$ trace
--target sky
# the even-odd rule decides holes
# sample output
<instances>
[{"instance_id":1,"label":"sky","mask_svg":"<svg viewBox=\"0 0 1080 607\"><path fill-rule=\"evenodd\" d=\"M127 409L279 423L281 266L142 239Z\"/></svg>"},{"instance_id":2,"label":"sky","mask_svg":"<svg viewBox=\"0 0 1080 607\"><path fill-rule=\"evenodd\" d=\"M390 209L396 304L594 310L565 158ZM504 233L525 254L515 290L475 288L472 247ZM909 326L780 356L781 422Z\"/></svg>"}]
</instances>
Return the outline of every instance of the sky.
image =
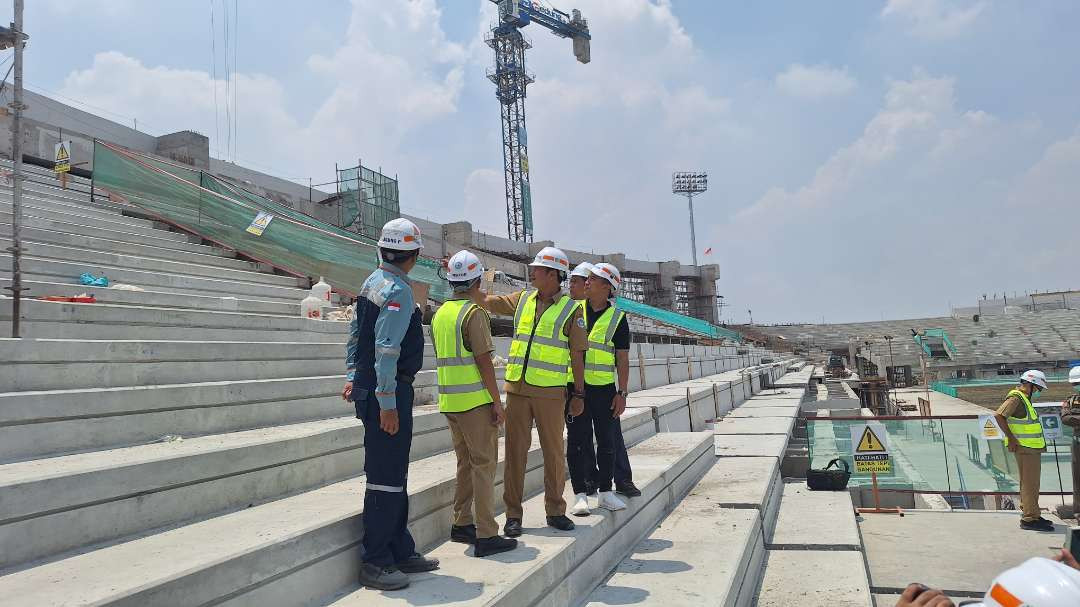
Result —
<instances>
[{"instance_id":1,"label":"sky","mask_svg":"<svg viewBox=\"0 0 1080 607\"><path fill-rule=\"evenodd\" d=\"M725 321L758 323L839 322L940 315L985 295L1080 288L1080 38L1075 33L1080 4L1071 0L1023 3L982 0L854 0L835 2L717 2L701 0L554 0L558 9L580 8L593 35L591 64L577 63L568 42L533 24L523 30L534 43L526 60L537 81L529 87L526 112L536 237L577 249L658 261L691 259L687 202L669 192L672 170L708 170L709 190L694 200L699 261L718 264ZM25 11L27 88L155 135L191 128L210 137L212 155L304 183L331 181L334 164L364 163L400 177L402 211L443 222L470 220L478 230L506 235L498 101L485 74L494 56L483 40L496 8L487 0L325 0L303 4L266 0L32 0ZM0 21L10 21L10 3L4 3Z\"/></svg>"}]
</instances>

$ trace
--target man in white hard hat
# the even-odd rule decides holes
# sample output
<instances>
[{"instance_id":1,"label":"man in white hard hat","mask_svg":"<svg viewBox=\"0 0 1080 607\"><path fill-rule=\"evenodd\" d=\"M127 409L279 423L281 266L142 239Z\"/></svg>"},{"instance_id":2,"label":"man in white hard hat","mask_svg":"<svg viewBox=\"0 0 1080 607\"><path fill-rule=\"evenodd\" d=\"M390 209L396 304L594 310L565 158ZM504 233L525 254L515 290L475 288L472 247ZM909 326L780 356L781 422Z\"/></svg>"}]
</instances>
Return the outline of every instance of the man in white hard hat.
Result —
<instances>
[{"instance_id":1,"label":"man in white hard hat","mask_svg":"<svg viewBox=\"0 0 1080 607\"><path fill-rule=\"evenodd\" d=\"M413 427L413 379L423 366L424 342L420 315L407 275L415 267L422 245L421 231L410 220L399 218L389 222L383 227L378 246L381 264L364 282L359 292L346 353L348 378L342 393L343 398L354 403L357 416L365 426L365 458L366 488L363 513L364 533L362 542L364 550L359 578L362 585L381 590L396 590L409 585L408 574L438 569L439 561L420 556L408 528L408 497L406 486Z\"/></svg>"},{"instance_id":2,"label":"man in white hard hat","mask_svg":"<svg viewBox=\"0 0 1080 607\"><path fill-rule=\"evenodd\" d=\"M474 556L483 557L512 550L517 546L517 540L500 536L495 518L494 486L498 453L498 434L504 415L492 357L494 351L488 313L470 301L479 290L483 269L478 256L464 249L451 257L447 264L447 278L454 294L436 312L431 322L431 330L436 357L439 394L439 410L446 416L457 458L457 470L450 537L452 541L474 545Z\"/></svg>"},{"instance_id":3,"label":"man in white hard hat","mask_svg":"<svg viewBox=\"0 0 1080 607\"><path fill-rule=\"evenodd\" d=\"M1040 420L1032 402L1047 386L1045 374L1038 370L1027 370L1020 376L1020 385L1009 392L1007 398L995 413L998 424L1003 430L1006 446L1016 457L1019 473L1020 495L1022 514L1020 525L1021 529L1039 531L1054 531L1054 526L1052 522L1040 516L1039 498L1041 475L1041 454L1046 451L1046 444Z\"/></svg>"},{"instance_id":4,"label":"man in white hard hat","mask_svg":"<svg viewBox=\"0 0 1080 607\"><path fill-rule=\"evenodd\" d=\"M596 444L595 458L597 467L596 486L599 493L598 507L615 511L625 509L627 505L612 492L615 460L614 434L619 428L617 421L625 410L629 369L630 330L624 313L614 305L614 296L621 282L621 274L612 264L598 263L590 268L591 275L586 281L586 298L583 308L589 345L585 360L585 411L580 415L568 419L568 458L575 497L572 513L583 517L590 513L586 490L589 471L587 467L586 446L591 450L591 439L595 434Z\"/></svg>"},{"instance_id":5,"label":"man in white hard hat","mask_svg":"<svg viewBox=\"0 0 1080 607\"><path fill-rule=\"evenodd\" d=\"M509 537L516 537L522 534L522 503L526 461L531 440L531 429L535 420L544 460L545 508L547 525L564 531L572 530L575 524L565 515L566 503L563 497L566 475L564 435L567 370L571 365L577 379L572 390L570 409L572 414L580 414L584 408L584 353L587 348L584 319L580 308L560 287L570 270L569 261L565 253L555 247L543 247L529 265L529 277L533 289L506 296L489 296L478 292L473 301L492 313L514 317L514 333L506 369L506 426L504 482L504 498L507 519L503 532Z\"/></svg>"},{"instance_id":6,"label":"man in white hard hat","mask_svg":"<svg viewBox=\"0 0 1080 607\"><path fill-rule=\"evenodd\" d=\"M1072 428L1073 438L1071 446L1072 464L1074 517L1080 519L1080 366L1075 366L1070 369L1068 380L1074 393L1067 397L1062 405L1062 422Z\"/></svg>"},{"instance_id":7,"label":"man in white hard hat","mask_svg":"<svg viewBox=\"0 0 1080 607\"><path fill-rule=\"evenodd\" d=\"M615 420L613 433L614 461L614 483L615 493L628 497L639 497L641 493L632 480L632 472L622 431L621 418ZM586 480L584 489L588 498L596 497L599 472L596 463L596 453L591 434L583 444L579 456L585 469ZM582 306L586 298L586 281L592 275L593 263L583 262L574 267L569 279L569 295ZM568 440L568 449L567 453L568 467L572 475L571 448ZM570 375L571 381L568 385L568 392L572 392L573 375L571 370ZM573 423L569 417L568 426ZM591 330L587 323L586 329ZM621 337L621 332L615 337ZM580 493L575 489L575 494Z\"/></svg>"}]
</instances>

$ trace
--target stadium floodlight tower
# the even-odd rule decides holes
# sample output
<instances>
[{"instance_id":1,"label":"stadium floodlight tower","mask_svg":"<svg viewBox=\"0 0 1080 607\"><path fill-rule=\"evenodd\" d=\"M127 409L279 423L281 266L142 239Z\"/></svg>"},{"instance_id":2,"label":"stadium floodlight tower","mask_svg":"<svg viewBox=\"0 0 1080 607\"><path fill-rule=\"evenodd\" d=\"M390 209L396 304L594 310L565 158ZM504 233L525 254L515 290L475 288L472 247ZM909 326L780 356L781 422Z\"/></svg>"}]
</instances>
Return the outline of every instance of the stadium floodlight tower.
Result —
<instances>
[{"instance_id":1,"label":"stadium floodlight tower","mask_svg":"<svg viewBox=\"0 0 1080 607\"><path fill-rule=\"evenodd\" d=\"M693 265L698 266L693 203L693 196L707 191L707 172L701 171L691 171L689 172L674 172L672 179L672 194L684 195L688 198L690 222L690 231Z\"/></svg>"}]
</instances>

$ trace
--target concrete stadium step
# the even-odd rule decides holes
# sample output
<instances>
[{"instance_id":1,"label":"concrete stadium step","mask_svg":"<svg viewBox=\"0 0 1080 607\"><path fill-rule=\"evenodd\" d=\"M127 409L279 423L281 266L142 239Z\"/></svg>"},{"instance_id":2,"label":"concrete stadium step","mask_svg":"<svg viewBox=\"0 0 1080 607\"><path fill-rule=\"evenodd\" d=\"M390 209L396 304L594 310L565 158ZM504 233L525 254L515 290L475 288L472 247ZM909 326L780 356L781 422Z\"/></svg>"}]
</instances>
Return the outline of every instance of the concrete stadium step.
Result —
<instances>
[{"instance_id":1,"label":"concrete stadium step","mask_svg":"<svg viewBox=\"0 0 1080 607\"><path fill-rule=\"evenodd\" d=\"M274 378L344 375L344 349L341 343L264 342L123 341L49 340L0 338L0 357L6 364L0 366L0 384L7 391L76 389Z\"/></svg>"},{"instance_id":2,"label":"concrete stadium step","mask_svg":"<svg viewBox=\"0 0 1080 607\"><path fill-rule=\"evenodd\" d=\"M195 310L175 308L109 305L101 303L90 304L28 300L23 304L21 315L25 328L22 335L36 338L114 340L258 341L345 343L348 338L349 323L342 321L321 321L297 317L234 312ZM11 319L11 300L0 300L0 320Z\"/></svg>"},{"instance_id":3,"label":"concrete stadium step","mask_svg":"<svg viewBox=\"0 0 1080 607\"><path fill-rule=\"evenodd\" d=\"M357 477L248 508L0 576L0 595L18 604L140 606L153 605L180 606L214 604L280 605L301 604L355 582L361 537L364 477ZM410 527L419 546L429 546L444 540L449 530L456 462L453 452L414 460L410 467ZM527 461L526 490L530 496L542 487L542 459L535 439ZM501 485L502 456L496 478Z\"/></svg>"},{"instance_id":4,"label":"concrete stadium step","mask_svg":"<svg viewBox=\"0 0 1080 607\"><path fill-rule=\"evenodd\" d=\"M24 192L20 203L24 216L29 214L29 209L49 210L61 213L98 218L116 221L124 221L134 225L152 226L153 221L139 218L123 217L121 208L80 200L30 192ZM13 200L9 192L0 191L0 208L9 213L12 211Z\"/></svg>"},{"instance_id":5,"label":"concrete stadium step","mask_svg":"<svg viewBox=\"0 0 1080 607\"><path fill-rule=\"evenodd\" d=\"M133 291L103 287L94 287L86 285L24 279L22 285L30 290L23 297L32 298L48 296L76 296L86 293L94 296L99 304L109 304L150 307L161 307L227 312L237 312L295 317L299 317L299 301L295 302L267 301L256 299L165 292L151 289L140 291ZM10 278L0 271L0 288L10 285Z\"/></svg>"},{"instance_id":6,"label":"concrete stadium step","mask_svg":"<svg viewBox=\"0 0 1080 607\"><path fill-rule=\"evenodd\" d=\"M33 201L28 201L22 208L22 217L79 224L85 226L118 231L134 234L139 234L160 239L166 239L184 242L190 242L192 237L179 232L172 232L155 227L154 223L146 220L129 218L117 214L106 217L95 216L91 214L83 213L81 208L74 208L70 210L58 210L36 206ZM12 220L10 205L0 208L0 216L5 222L10 224Z\"/></svg>"},{"instance_id":7,"label":"concrete stadium step","mask_svg":"<svg viewBox=\"0 0 1080 607\"><path fill-rule=\"evenodd\" d=\"M198 244L189 241L184 234L155 229L156 234L141 234L115 229L88 226L80 224L77 217L72 217L70 221L52 220L23 215L21 235L27 238L34 238L44 242L51 242L50 237L59 244L63 244L62 240L73 240L77 237L92 238L109 247L135 245L165 251L182 251L220 257L235 257L235 252L217 247ZM0 235L11 237L11 214L0 211Z\"/></svg>"},{"instance_id":8,"label":"concrete stadium step","mask_svg":"<svg viewBox=\"0 0 1080 607\"><path fill-rule=\"evenodd\" d=\"M357 588L342 596L333 597L324 604L336 607L445 603L497 606L569 605L590 592L640 539L671 511L715 460L709 449L710 437L705 433L670 433L655 435L629 451L636 481L642 491L642 497L630 499L628 509L620 512L601 512L575 520L577 528L569 533L534 527L544 520L543 496L526 501L523 522L527 527L517 550L491 558L477 560L463 546L446 542L429 553L441 561L441 568L434 572L412 576L409 588L392 593L380 593L364 588ZM261 604L251 600L234 604ZM264 592L258 599L270 598Z\"/></svg>"},{"instance_id":9,"label":"concrete stadium step","mask_svg":"<svg viewBox=\"0 0 1080 607\"><path fill-rule=\"evenodd\" d=\"M725 508L721 505L726 486L723 475L714 465L665 519L620 562L611 577L590 594L582 604L591 607L607 605L660 604L670 607L696 607L702 605L715 605L725 607L747 607L753 604L765 555L761 521L753 510Z\"/></svg>"},{"instance_id":10,"label":"concrete stadium step","mask_svg":"<svg viewBox=\"0 0 1080 607\"><path fill-rule=\"evenodd\" d=\"M58 260L25 255L21 261L25 279L52 282L77 282L80 275L86 272L107 276L111 283L126 283L146 289L208 295L254 298L278 302L297 303L306 295L307 290L299 287L300 279L253 272L244 273L246 281L216 278L215 268L178 264L172 270L185 270L202 267L207 274L203 276L172 272L162 266L165 262L143 258L146 269L131 269L122 264L118 266L74 260ZM10 276L11 255L6 253L0 253L0 267L5 270L1 276ZM235 271L222 269L222 273Z\"/></svg>"},{"instance_id":11,"label":"concrete stadium step","mask_svg":"<svg viewBox=\"0 0 1080 607\"><path fill-rule=\"evenodd\" d=\"M340 399L343 377L337 374L323 377L276 378L265 380L228 381L124 387L0 393L0 463L55 455L114 448L158 440L167 435L186 437L228 432L337 417L347 414L352 407Z\"/></svg>"},{"instance_id":12,"label":"concrete stadium step","mask_svg":"<svg viewBox=\"0 0 1080 607\"><path fill-rule=\"evenodd\" d=\"M27 245L24 258L56 260L81 263L93 267L114 267L129 270L141 270L197 277L212 277L217 279L262 285L271 285L297 288L301 280L295 277L274 275L261 271L268 268L260 264L211 256L196 256L194 262L185 258L194 255L176 251L175 259L109 251L75 246L68 246L46 243L36 243L31 247ZM0 239L0 246L11 247L11 239ZM229 267L236 265L243 266L239 268Z\"/></svg>"},{"instance_id":13,"label":"concrete stadium step","mask_svg":"<svg viewBox=\"0 0 1080 607\"><path fill-rule=\"evenodd\" d=\"M0 465L0 519L1 569L177 523L251 505L359 475L363 469L363 426L351 416L238 432ZM429 407L416 412L412 456L417 459L452 449L445 417Z\"/></svg>"}]
</instances>

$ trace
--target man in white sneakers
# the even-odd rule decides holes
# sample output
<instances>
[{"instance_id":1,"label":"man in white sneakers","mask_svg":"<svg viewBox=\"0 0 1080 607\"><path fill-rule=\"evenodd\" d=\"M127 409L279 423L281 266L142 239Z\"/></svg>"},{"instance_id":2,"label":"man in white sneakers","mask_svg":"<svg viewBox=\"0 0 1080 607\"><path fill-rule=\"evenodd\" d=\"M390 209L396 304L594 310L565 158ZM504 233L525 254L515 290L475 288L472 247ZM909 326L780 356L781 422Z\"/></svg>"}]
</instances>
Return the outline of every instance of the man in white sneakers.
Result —
<instances>
[{"instance_id":1,"label":"man in white sneakers","mask_svg":"<svg viewBox=\"0 0 1080 607\"><path fill-rule=\"evenodd\" d=\"M588 341L584 369L585 409L580 415L568 417L568 441L567 456L575 499L570 512L578 517L590 514L587 496L590 471L588 447L592 437L596 438L596 487L599 493L598 507L614 511L625 509L627 505L612 492L615 458L615 432L619 429L618 420L625 410L629 368L630 331L624 313L614 305L614 297L622 278L619 272L612 264L600 263L589 268L591 274L586 281L583 309Z\"/></svg>"}]
</instances>

